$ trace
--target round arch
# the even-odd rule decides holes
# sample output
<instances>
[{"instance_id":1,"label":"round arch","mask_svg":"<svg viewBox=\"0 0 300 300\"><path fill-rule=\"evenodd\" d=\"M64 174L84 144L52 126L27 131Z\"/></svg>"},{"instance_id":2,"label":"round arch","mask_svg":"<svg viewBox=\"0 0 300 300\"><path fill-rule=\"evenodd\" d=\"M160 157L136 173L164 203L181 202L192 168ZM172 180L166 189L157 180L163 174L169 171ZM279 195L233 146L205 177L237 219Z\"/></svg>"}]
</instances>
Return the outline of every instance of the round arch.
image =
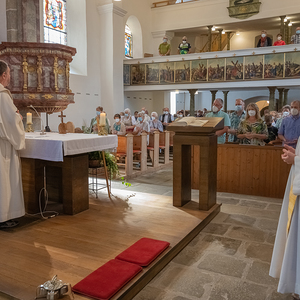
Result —
<instances>
[{"instance_id":1,"label":"round arch","mask_svg":"<svg viewBox=\"0 0 300 300\"><path fill-rule=\"evenodd\" d=\"M128 25L132 33L133 38L132 39L132 45L133 49L132 50L133 58L143 58L143 49L142 30L141 25L137 17L133 15L129 16L125 24L126 24ZM125 25L124 26L124 32L125 30Z\"/></svg>"}]
</instances>

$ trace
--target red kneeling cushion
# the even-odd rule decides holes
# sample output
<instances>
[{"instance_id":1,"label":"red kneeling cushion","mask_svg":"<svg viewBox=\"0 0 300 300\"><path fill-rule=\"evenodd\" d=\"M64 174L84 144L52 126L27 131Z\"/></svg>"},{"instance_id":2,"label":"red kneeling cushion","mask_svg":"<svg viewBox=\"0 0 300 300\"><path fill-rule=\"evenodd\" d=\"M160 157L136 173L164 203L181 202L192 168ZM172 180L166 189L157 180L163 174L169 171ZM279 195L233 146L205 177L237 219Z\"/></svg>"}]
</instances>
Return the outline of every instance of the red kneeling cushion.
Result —
<instances>
[{"instance_id":1,"label":"red kneeling cushion","mask_svg":"<svg viewBox=\"0 0 300 300\"><path fill-rule=\"evenodd\" d=\"M73 291L90 297L96 299L104 300L109 299L116 293L143 269L140 266L130 263L118 260L111 260L96 270L82 280L73 287Z\"/></svg>"},{"instance_id":2,"label":"red kneeling cushion","mask_svg":"<svg viewBox=\"0 0 300 300\"><path fill-rule=\"evenodd\" d=\"M170 243L168 242L153 239L147 238L142 238L134 244L128 248L116 257L116 259L133 263L144 267L149 265L156 258L167 248L169 247Z\"/></svg>"}]
</instances>

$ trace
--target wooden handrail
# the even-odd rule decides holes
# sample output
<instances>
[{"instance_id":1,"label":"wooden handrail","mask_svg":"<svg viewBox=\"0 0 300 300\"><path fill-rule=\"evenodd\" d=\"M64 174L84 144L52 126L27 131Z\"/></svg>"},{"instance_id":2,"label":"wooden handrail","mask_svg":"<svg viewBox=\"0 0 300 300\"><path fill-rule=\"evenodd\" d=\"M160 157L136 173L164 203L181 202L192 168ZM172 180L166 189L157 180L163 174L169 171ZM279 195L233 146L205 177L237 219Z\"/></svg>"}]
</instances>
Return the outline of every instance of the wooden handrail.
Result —
<instances>
[{"instance_id":1,"label":"wooden handrail","mask_svg":"<svg viewBox=\"0 0 300 300\"><path fill-rule=\"evenodd\" d=\"M154 2L152 8L162 7L165 6L169 5L180 4L188 2L193 2L198 1L200 0L179 0L182 2L178 2L175 0L164 0L166 1L162 1Z\"/></svg>"}]
</instances>

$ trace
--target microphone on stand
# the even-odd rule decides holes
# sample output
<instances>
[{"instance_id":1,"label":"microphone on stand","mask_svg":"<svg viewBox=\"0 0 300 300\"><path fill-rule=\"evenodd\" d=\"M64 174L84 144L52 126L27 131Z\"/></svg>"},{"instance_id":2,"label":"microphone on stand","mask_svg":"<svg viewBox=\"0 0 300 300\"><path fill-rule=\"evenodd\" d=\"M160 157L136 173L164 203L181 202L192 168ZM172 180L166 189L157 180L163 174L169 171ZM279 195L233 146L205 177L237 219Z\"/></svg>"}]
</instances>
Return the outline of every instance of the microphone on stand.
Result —
<instances>
[{"instance_id":1,"label":"microphone on stand","mask_svg":"<svg viewBox=\"0 0 300 300\"><path fill-rule=\"evenodd\" d=\"M37 111L33 105L30 105L30 106L36 113L41 121L42 127L40 135L45 135L46 134L44 130L44 124L42 119L40 115Z\"/></svg>"}]
</instances>

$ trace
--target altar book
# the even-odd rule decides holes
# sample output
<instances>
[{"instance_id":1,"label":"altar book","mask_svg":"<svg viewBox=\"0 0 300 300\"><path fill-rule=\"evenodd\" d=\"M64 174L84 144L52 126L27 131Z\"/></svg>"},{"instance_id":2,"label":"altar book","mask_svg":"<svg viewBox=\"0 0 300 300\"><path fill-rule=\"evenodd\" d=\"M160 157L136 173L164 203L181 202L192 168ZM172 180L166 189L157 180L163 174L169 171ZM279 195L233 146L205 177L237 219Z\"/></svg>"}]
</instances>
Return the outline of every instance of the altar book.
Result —
<instances>
[{"instance_id":1,"label":"altar book","mask_svg":"<svg viewBox=\"0 0 300 300\"><path fill-rule=\"evenodd\" d=\"M201 127L205 125L205 124L209 122L208 120L204 120L200 118L194 117L185 117L171 124L174 126L194 126Z\"/></svg>"}]
</instances>

